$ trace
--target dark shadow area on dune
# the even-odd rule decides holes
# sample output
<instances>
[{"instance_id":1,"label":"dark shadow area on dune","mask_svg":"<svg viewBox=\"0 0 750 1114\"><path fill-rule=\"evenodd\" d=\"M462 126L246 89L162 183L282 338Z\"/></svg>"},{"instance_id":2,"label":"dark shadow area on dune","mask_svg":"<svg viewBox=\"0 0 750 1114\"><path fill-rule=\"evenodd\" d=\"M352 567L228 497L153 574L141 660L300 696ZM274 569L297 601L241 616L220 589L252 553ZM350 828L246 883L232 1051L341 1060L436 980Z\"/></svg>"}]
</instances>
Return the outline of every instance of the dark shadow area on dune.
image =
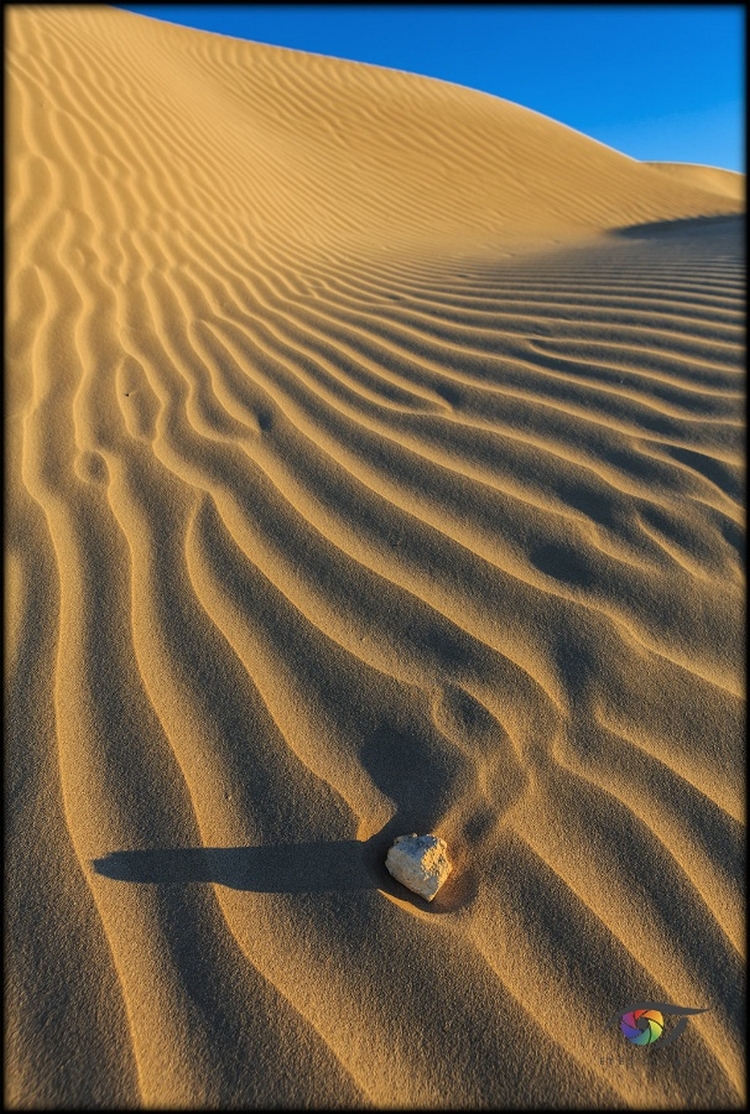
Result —
<instances>
[{"instance_id":1,"label":"dark shadow area on dune","mask_svg":"<svg viewBox=\"0 0 750 1114\"><path fill-rule=\"evenodd\" d=\"M721 516L717 522L717 528L728 545L735 550L737 557L744 567L746 559L746 538L743 529L736 523Z\"/></svg>"},{"instance_id":2,"label":"dark shadow area on dune","mask_svg":"<svg viewBox=\"0 0 750 1114\"><path fill-rule=\"evenodd\" d=\"M577 553L573 548L554 543L549 543L532 549L529 554L530 563L544 574L562 582L578 588L590 588L596 584L596 579L584 556Z\"/></svg>"},{"instance_id":3,"label":"dark shadow area on dune","mask_svg":"<svg viewBox=\"0 0 750 1114\"><path fill-rule=\"evenodd\" d=\"M728 215L706 216L653 222L610 229L608 234L627 239L661 239L672 236L709 237L718 233L729 234L744 249L744 231L745 214L740 213Z\"/></svg>"},{"instance_id":4,"label":"dark shadow area on dune","mask_svg":"<svg viewBox=\"0 0 750 1114\"><path fill-rule=\"evenodd\" d=\"M431 903L413 894L393 879L384 866L388 850L398 836L405 834L441 834L442 821L465 789L465 759L456 747L436 734L422 733L418 728L406 731L391 723L382 722L365 740L358 757L374 783L396 806L395 813L382 829L363 844L364 864L380 889L428 913L439 914L453 911L469 903L478 893L477 870L459 862L450 846L448 854L455 868ZM462 648L446 641L438 650L455 666L470 665ZM456 689L470 706L467 714L477 719L491 718L485 709L460 689ZM438 649L439 634L434 636L434 649Z\"/></svg>"},{"instance_id":5,"label":"dark shadow area on dune","mask_svg":"<svg viewBox=\"0 0 750 1114\"><path fill-rule=\"evenodd\" d=\"M720 489L727 497L736 501L741 501L744 497L743 485L731 467L719 459L697 451L669 444L665 444L661 446L662 451L699 473Z\"/></svg>"}]
</instances>

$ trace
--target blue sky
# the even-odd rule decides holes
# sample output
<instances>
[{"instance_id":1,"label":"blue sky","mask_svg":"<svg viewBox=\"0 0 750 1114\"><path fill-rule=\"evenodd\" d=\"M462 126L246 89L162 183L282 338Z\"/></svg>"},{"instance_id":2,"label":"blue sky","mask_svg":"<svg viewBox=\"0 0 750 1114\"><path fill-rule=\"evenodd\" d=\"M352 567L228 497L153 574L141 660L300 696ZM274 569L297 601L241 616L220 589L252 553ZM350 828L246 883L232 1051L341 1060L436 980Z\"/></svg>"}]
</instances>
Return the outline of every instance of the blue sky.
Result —
<instances>
[{"instance_id":1,"label":"blue sky","mask_svg":"<svg viewBox=\"0 0 750 1114\"><path fill-rule=\"evenodd\" d=\"M637 159L700 163L744 172L744 8L740 5L688 6L454 6L364 5L314 6L272 5L126 5L115 6L156 18L222 34L409 71L469 86L536 110Z\"/></svg>"}]
</instances>

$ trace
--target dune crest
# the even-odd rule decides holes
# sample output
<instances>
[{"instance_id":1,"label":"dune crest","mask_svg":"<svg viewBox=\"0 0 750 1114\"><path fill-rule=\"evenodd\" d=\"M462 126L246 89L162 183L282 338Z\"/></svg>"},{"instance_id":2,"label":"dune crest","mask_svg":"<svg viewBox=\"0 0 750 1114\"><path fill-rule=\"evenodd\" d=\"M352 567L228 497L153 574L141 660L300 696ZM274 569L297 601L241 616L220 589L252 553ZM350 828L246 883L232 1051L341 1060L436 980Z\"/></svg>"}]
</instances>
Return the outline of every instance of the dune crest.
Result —
<instances>
[{"instance_id":1,"label":"dune crest","mask_svg":"<svg viewBox=\"0 0 750 1114\"><path fill-rule=\"evenodd\" d=\"M746 183L744 174L714 167L691 164L663 162L652 162L644 164L667 174L687 185L693 185L701 189L716 193L741 202L745 200Z\"/></svg>"},{"instance_id":2,"label":"dune crest","mask_svg":"<svg viewBox=\"0 0 750 1114\"><path fill-rule=\"evenodd\" d=\"M744 284L742 194L725 172L642 164L512 103L427 78L196 32L106 7L9 6L7 28L6 644L9 810L6 1101L14 1107L740 1107L744 1104L743 929ZM430 905L397 884L383 864L395 836L431 832L446 840L453 871ZM611 1015L643 1000L707 1008L661 1058L626 1041Z\"/></svg>"}]
</instances>

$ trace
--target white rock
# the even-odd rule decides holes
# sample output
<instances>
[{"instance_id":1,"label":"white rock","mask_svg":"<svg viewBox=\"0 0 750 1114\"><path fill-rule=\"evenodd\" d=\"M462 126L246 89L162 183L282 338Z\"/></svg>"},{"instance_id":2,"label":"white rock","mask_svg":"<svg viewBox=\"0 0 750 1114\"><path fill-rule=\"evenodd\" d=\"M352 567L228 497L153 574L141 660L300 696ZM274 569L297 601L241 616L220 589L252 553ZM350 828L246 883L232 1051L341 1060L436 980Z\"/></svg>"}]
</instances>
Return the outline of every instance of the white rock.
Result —
<instances>
[{"instance_id":1,"label":"white rock","mask_svg":"<svg viewBox=\"0 0 750 1114\"><path fill-rule=\"evenodd\" d=\"M420 836L413 833L397 837L386 855L386 867L393 877L409 889L431 902L453 868L447 858L447 845L441 838L431 834Z\"/></svg>"}]
</instances>

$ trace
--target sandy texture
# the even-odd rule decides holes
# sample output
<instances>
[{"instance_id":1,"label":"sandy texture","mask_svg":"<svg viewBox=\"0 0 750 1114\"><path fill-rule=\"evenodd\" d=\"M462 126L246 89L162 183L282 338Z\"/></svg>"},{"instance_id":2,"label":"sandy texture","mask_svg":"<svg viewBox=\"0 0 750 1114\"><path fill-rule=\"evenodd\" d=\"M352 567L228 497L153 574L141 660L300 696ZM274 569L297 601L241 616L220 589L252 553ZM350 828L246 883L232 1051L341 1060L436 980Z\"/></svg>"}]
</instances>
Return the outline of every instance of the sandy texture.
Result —
<instances>
[{"instance_id":1,"label":"sandy texture","mask_svg":"<svg viewBox=\"0 0 750 1114\"><path fill-rule=\"evenodd\" d=\"M546 118L501 100L437 81L196 32L105 7L7 8L6 637L8 860L6 872L6 1103L15 1106L721 1107L744 1103L743 736L743 180L717 172L684 174L638 163ZM447 840L454 872L431 906L405 891L384 870L385 853L397 834L434 832ZM614 1013L646 1000L705 1009L669 1047L638 1048L607 1024Z\"/></svg>"}]
</instances>

